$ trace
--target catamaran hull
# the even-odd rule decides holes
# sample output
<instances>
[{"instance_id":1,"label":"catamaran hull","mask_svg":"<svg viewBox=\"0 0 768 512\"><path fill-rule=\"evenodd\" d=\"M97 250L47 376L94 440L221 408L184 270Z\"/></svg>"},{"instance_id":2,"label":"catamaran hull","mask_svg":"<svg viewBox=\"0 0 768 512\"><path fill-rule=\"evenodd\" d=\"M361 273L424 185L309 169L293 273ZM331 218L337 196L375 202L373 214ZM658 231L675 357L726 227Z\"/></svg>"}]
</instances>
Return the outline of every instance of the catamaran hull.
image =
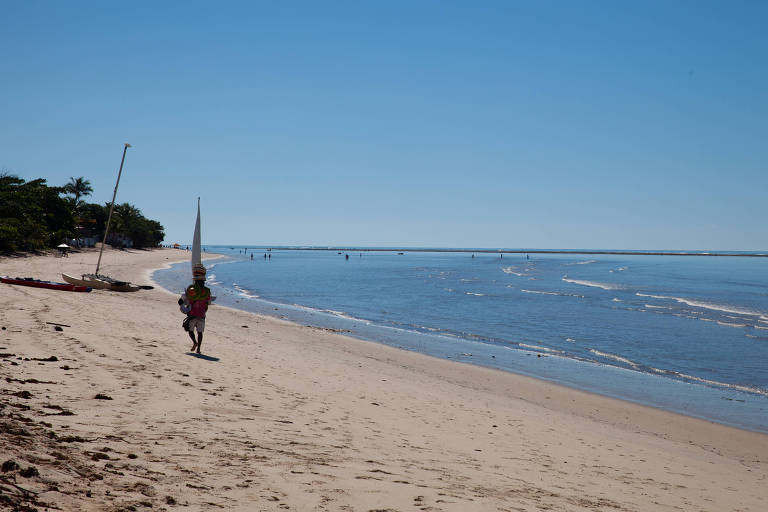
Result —
<instances>
[{"instance_id":1,"label":"catamaran hull","mask_svg":"<svg viewBox=\"0 0 768 512\"><path fill-rule=\"evenodd\" d=\"M74 285L87 286L97 289L102 289L123 292L135 292L142 288L138 286L132 285L128 283L122 283L118 284L103 280L91 278L76 278L62 273L62 277L66 282Z\"/></svg>"}]
</instances>

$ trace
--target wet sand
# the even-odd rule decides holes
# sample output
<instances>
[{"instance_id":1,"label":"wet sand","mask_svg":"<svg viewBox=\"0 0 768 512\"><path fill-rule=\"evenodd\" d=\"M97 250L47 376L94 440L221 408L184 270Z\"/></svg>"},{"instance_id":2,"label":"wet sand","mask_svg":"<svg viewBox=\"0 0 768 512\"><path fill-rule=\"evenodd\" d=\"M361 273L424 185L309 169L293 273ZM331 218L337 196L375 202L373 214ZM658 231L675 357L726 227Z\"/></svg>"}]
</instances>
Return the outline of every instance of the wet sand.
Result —
<instances>
[{"instance_id":1,"label":"wet sand","mask_svg":"<svg viewBox=\"0 0 768 512\"><path fill-rule=\"evenodd\" d=\"M425 356L350 338L330 331L216 306L209 311L202 358L192 354L174 295L160 289L128 293L107 292L73 293L1 284L0 289L0 464L0 508L51 506L63 510L221 510L374 511L645 510L768 511L768 436L569 389L526 377ZM76 275L93 270L98 253L91 251L65 257L0 258L0 274L60 280L60 272ZM140 284L149 284L151 270L189 257L187 252L168 249L149 251L105 251L104 272Z\"/></svg>"}]
</instances>

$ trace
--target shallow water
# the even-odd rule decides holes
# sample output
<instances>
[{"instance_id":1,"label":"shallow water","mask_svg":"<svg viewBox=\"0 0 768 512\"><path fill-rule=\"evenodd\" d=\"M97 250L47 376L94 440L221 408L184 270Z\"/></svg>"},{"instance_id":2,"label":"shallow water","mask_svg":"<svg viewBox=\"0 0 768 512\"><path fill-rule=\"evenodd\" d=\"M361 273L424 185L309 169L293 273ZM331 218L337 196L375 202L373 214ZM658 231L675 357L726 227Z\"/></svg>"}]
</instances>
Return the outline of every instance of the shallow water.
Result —
<instances>
[{"instance_id":1,"label":"shallow water","mask_svg":"<svg viewBox=\"0 0 768 512\"><path fill-rule=\"evenodd\" d=\"M211 247L210 251L229 255L209 267L209 283L222 304L293 320L299 323L349 330L351 335L437 356L517 372L608 395L741 427L768 433L768 259L729 257L531 255L500 255L463 253L353 252L273 250ZM156 282L173 291L180 291L190 278L188 262L155 273Z\"/></svg>"}]
</instances>

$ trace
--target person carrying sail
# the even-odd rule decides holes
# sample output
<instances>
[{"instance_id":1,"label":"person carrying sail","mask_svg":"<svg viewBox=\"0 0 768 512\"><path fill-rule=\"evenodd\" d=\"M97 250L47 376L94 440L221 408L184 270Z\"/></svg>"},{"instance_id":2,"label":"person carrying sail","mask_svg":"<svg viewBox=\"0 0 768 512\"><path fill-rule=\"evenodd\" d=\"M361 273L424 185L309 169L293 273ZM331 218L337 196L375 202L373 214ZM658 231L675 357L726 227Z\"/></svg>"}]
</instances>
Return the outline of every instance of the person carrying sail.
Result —
<instances>
[{"instance_id":1,"label":"person carrying sail","mask_svg":"<svg viewBox=\"0 0 768 512\"><path fill-rule=\"evenodd\" d=\"M195 264L192 269L194 283L187 287L185 291L178 300L181 312L186 314L187 316L182 325L187 332L193 343L191 350L201 354L201 346L205 324L205 319L207 310L213 299L210 289L204 285L206 274L206 268L201 264ZM197 339L195 339L195 331L197 331Z\"/></svg>"}]
</instances>

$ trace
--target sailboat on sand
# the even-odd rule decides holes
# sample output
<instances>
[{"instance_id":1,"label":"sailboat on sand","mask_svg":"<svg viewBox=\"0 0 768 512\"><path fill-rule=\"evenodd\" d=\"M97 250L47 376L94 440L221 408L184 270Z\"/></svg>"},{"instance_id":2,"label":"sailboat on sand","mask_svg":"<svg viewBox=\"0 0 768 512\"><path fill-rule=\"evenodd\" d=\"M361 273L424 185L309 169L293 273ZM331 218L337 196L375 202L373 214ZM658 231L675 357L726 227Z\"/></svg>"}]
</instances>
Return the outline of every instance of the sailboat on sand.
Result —
<instances>
[{"instance_id":1,"label":"sailboat on sand","mask_svg":"<svg viewBox=\"0 0 768 512\"><path fill-rule=\"evenodd\" d=\"M62 273L63 280L73 285L86 286L96 289L105 289L113 291L128 292L133 292L143 289L152 289L152 286L135 285L128 282L115 279L109 276L99 274L99 270L103 252L109 230L111 220L116 196L127 150L132 145L125 143L120 166L107 221L96 267L95 274L84 274L79 278L67 275Z\"/></svg>"}]
</instances>

